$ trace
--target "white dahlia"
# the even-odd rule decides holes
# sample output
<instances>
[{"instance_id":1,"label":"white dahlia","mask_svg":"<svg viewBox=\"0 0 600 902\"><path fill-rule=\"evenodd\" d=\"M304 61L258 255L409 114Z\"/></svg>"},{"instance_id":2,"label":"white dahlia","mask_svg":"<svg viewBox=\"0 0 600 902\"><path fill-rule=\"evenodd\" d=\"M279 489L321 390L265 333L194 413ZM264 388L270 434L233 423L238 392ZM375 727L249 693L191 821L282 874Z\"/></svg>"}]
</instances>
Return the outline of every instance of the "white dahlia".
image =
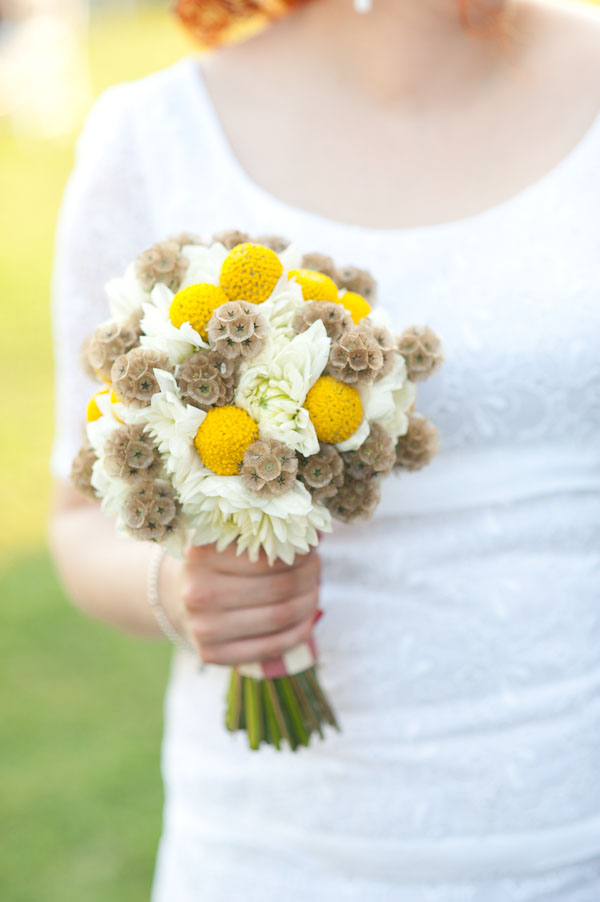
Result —
<instances>
[{"instance_id":1,"label":"white dahlia","mask_svg":"<svg viewBox=\"0 0 600 902\"><path fill-rule=\"evenodd\" d=\"M323 371L329 357L330 342L323 324L319 319L307 330L288 341L269 359L265 351L246 365L241 373L235 396L236 405L246 410L258 425L262 437L276 439L306 456L316 453L319 448L319 442L307 411L303 406L307 393Z\"/></svg>"}]
</instances>

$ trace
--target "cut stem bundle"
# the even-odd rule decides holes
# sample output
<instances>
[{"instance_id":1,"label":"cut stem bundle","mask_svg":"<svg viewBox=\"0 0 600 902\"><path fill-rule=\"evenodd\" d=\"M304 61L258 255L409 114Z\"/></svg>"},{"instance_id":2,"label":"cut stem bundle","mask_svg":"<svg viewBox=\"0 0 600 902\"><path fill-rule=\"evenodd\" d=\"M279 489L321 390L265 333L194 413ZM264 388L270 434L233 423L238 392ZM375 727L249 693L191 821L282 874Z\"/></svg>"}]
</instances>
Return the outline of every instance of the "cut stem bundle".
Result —
<instances>
[{"instance_id":1,"label":"cut stem bundle","mask_svg":"<svg viewBox=\"0 0 600 902\"><path fill-rule=\"evenodd\" d=\"M323 725L328 724L341 731L333 711L319 683L314 666L302 672L291 676L261 679L241 675L236 668L232 669L227 698L225 725L230 732L246 730L250 748L256 750L263 744L270 744L280 750L285 739L294 752L299 746L308 746L312 733L317 732L324 739Z\"/></svg>"}]
</instances>

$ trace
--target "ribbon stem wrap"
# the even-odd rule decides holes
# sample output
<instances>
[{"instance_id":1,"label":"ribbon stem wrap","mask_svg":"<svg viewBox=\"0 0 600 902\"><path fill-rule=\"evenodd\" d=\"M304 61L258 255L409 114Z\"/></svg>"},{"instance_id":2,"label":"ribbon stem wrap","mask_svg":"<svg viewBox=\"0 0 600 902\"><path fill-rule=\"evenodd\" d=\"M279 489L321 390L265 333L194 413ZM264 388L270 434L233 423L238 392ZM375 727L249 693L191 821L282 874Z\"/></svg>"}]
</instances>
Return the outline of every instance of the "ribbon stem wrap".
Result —
<instances>
[{"instance_id":1,"label":"ribbon stem wrap","mask_svg":"<svg viewBox=\"0 0 600 902\"><path fill-rule=\"evenodd\" d=\"M277 658L241 665L232 669L227 698L225 725L230 732L241 730L247 733L250 748L256 750L263 744L270 744L280 751L284 738L294 752L300 746L308 746L312 733L317 732L324 739L323 726L325 722L340 731L339 725L316 674L316 648L313 636Z\"/></svg>"}]
</instances>

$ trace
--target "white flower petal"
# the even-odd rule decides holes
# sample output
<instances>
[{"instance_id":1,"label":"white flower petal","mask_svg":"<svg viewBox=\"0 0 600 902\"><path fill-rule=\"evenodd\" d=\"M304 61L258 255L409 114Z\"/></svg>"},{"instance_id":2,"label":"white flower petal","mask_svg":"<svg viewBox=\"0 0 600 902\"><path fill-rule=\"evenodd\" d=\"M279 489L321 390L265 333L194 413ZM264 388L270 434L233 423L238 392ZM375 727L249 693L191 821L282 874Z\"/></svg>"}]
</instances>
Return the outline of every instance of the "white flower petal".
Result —
<instances>
[{"instance_id":1,"label":"white flower petal","mask_svg":"<svg viewBox=\"0 0 600 902\"><path fill-rule=\"evenodd\" d=\"M378 422L388 431L394 440L406 433L408 426L408 420L407 413L413 404L416 396L416 386L407 379L405 361L401 355L396 354L394 368L389 374L377 382L373 383L367 390L364 404L366 416L370 422Z\"/></svg>"},{"instance_id":2,"label":"white flower petal","mask_svg":"<svg viewBox=\"0 0 600 902\"><path fill-rule=\"evenodd\" d=\"M143 304L149 300L149 294L142 287L135 274L135 263L131 263L127 268L123 277L109 280L104 287L107 296L112 318L120 324L125 323Z\"/></svg>"},{"instance_id":3,"label":"white flower petal","mask_svg":"<svg viewBox=\"0 0 600 902\"><path fill-rule=\"evenodd\" d=\"M285 270L296 269L301 268L303 255L296 243L290 242L286 248L278 253L278 256L283 265Z\"/></svg>"},{"instance_id":4,"label":"white flower petal","mask_svg":"<svg viewBox=\"0 0 600 902\"><path fill-rule=\"evenodd\" d=\"M181 289L194 284L205 283L220 285L220 273L223 262L229 252L221 242L215 242L208 247L201 245L186 246L182 252L189 261L188 269L181 284Z\"/></svg>"},{"instance_id":5,"label":"white flower petal","mask_svg":"<svg viewBox=\"0 0 600 902\"><path fill-rule=\"evenodd\" d=\"M393 333L394 331L392 320L388 312L384 309L380 307L374 307L369 314L368 319L373 325L386 328Z\"/></svg>"},{"instance_id":6,"label":"white flower petal","mask_svg":"<svg viewBox=\"0 0 600 902\"><path fill-rule=\"evenodd\" d=\"M370 430L369 422L365 416L360 425L356 431L347 439L342 442L336 443L337 449L342 452L346 451L357 450L369 436Z\"/></svg>"}]
</instances>

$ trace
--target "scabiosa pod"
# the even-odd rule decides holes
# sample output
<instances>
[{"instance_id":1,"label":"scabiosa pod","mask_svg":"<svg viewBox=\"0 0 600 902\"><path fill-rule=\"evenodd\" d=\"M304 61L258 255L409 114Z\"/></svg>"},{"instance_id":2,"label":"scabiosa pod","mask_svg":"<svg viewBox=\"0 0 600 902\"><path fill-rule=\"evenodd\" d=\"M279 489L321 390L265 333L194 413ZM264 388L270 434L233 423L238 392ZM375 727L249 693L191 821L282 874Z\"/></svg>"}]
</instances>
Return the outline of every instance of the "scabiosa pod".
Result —
<instances>
[{"instance_id":1,"label":"scabiosa pod","mask_svg":"<svg viewBox=\"0 0 600 902\"><path fill-rule=\"evenodd\" d=\"M429 419L418 413L410 413L408 417L409 423L407 432L398 439L395 448L395 467L407 470L419 470L431 463L439 451L440 440L437 428Z\"/></svg>"},{"instance_id":2,"label":"scabiosa pod","mask_svg":"<svg viewBox=\"0 0 600 902\"><path fill-rule=\"evenodd\" d=\"M360 295L366 299L371 306L376 302L376 291L377 285L376 281L369 271L352 265L346 265L337 269L333 278L339 288L354 292Z\"/></svg>"},{"instance_id":3,"label":"scabiosa pod","mask_svg":"<svg viewBox=\"0 0 600 902\"><path fill-rule=\"evenodd\" d=\"M133 328L112 321L99 327L88 341L85 348L88 362L91 368L105 381L110 381L112 369L115 360L126 353L137 345L139 340L139 335Z\"/></svg>"},{"instance_id":4,"label":"scabiosa pod","mask_svg":"<svg viewBox=\"0 0 600 902\"><path fill-rule=\"evenodd\" d=\"M239 357L248 359L259 354L263 347L268 334L268 325L258 306L245 301L235 301L225 303L215 309L208 323L207 329L208 339L212 347L224 357L232 359Z\"/></svg>"},{"instance_id":5,"label":"scabiosa pod","mask_svg":"<svg viewBox=\"0 0 600 902\"><path fill-rule=\"evenodd\" d=\"M265 246L274 251L279 255L290 246L290 240L286 237L275 234L267 234L265 235L259 235L253 239L254 242Z\"/></svg>"},{"instance_id":6,"label":"scabiosa pod","mask_svg":"<svg viewBox=\"0 0 600 902\"><path fill-rule=\"evenodd\" d=\"M315 503L325 503L336 495L339 488L343 485L344 477L344 464L342 456L332 444L321 444L318 452L308 457L300 457L298 471L299 477L308 489Z\"/></svg>"},{"instance_id":7,"label":"scabiosa pod","mask_svg":"<svg viewBox=\"0 0 600 902\"><path fill-rule=\"evenodd\" d=\"M133 350L119 357L115 360L111 369L111 376L114 393L120 401L133 407L140 407L149 404L153 394L159 391L159 383L153 370L158 369L170 371L171 369L167 356L158 351L147 348L134 348Z\"/></svg>"},{"instance_id":8,"label":"scabiosa pod","mask_svg":"<svg viewBox=\"0 0 600 902\"><path fill-rule=\"evenodd\" d=\"M201 236L193 232L184 231L169 237L169 240L176 242L180 248L193 245L200 246L205 244Z\"/></svg>"},{"instance_id":9,"label":"scabiosa pod","mask_svg":"<svg viewBox=\"0 0 600 902\"><path fill-rule=\"evenodd\" d=\"M397 343L398 352L406 359L408 378L414 382L424 381L440 369L444 359L441 342L438 336L429 326L417 326L408 327L399 337Z\"/></svg>"},{"instance_id":10,"label":"scabiosa pod","mask_svg":"<svg viewBox=\"0 0 600 902\"><path fill-rule=\"evenodd\" d=\"M334 517L346 523L357 521L365 521L371 518L381 498L381 485L379 479L375 478L365 479L357 479L346 473L344 483L335 496L326 502L329 509Z\"/></svg>"},{"instance_id":11,"label":"scabiosa pod","mask_svg":"<svg viewBox=\"0 0 600 902\"><path fill-rule=\"evenodd\" d=\"M390 472L396 462L396 452L393 439L385 429L379 424L375 422L371 424L369 436L356 451L344 452L342 456L348 475L353 478L361 480L370 479L375 475L383 476Z\"/></svg>"},{"instance_id":12,"label":"scabiosa pod","mask_svg":"<svg viewBox=\"0 0 600 902\"><path fill-rule=\"evenodd\" d=\"M384 359L382 349L369 328L358 325L345 330L338 340L333 343L331 348L328 371L334 378L350 385L360 386L371 383L381 374L384 364Z\"/></svg>"},{"instance_id":13,"label":"scabiosa pod","mask_svg":"<svg viewBox=\"0 0 600 902\"><path fill-rule=\"evenodd\" d=\"M342 338L345 332L351 328L353 323L350 312L342 305L337 303L324 301L305 302L299 310L294 320L294 328L299 333L305 331L317 320L321 320L331 341L335 342Z\"/></svg>"},{"instance_id":14,"label":"scabiosa pod","mask_svg":"<svg viewBox=\"0 0 600 902\"><path fill-rule=\"evenodd\" d=\"M98 498L96 492L92 485L92 473L93 467L98 458L93 447L89 443L85 443L79 450L72 463L70 475L71 481L74 486L80 493L89 498L94 499Z\"/></svg>"},{"instance_id":15,"label":"scabiosa pod","mask_svg":"<svg viewBox=\"0 0 600 902\"><path fill-rule=\"evenodd\" d=\"M144 290L150 292L159 283L165 284L171 291L176 292L179 288L187 268L188 262L181 252L181 246L177 240L166 240L157 243L142 253L136 260L136 275Z\"/></svg>"},{"instance_id":16,"label":"scabiosa pod","mask_svg":"<svg viewBox=\"0 0 600 902\"><path fill-rule=\"evenodd\" d=\"M222 355L217 351L203 349L196 352L186 359L177 369L177 381L181 394L182 400L205 411L214 406L221 406L232 401L235 388L236 362Z\"/></svg>"},{"instance_id":17,"label":"scabiosa pod","mask_svg":"<svg viewBox=\"0 0 600 902\"><path fill-rule=\"evenodd\" d=\"M134 484L126 497L123 514L127 531L134 538L138 540L149 540L157 542L177 529L181 506L170 483L164 479L146 479Z\"/></svg>"},{"instance_id":18,"label":"scabiosa pod","mask_svg":"<svg viewBox=\"0 0 600 902\"><path fill-rule=\"evenodd\" d=\"M243 484L255 492L266 495L277 496L289 491L293 487L298 469L298 461L294 450L288 447L281 442L271 439L256 441L245 450L240 473Z\"/></svg>"},{"instance_id":19,"label":"scabiosa pod","mask_svg":"<svg viewBox=\"0 0 600 902\"><path fill-rule=\"evenodd\" d=\"M303 254L301 261L301 267L308 269L315 270L327 276L335 282L336 280L336 267L332 257L328 255L317 252L311 252Z\"/></svg>"},{"instance_id":20,"label":"scabiosa pod","mask_svg":"<svg viewBox=\"0 0 600 902\"><path fill-rule=\"evenodd\" d=\"M150 437L141 426L123 424L113 431L105 444L104 453L104 466L109 476L117 477L131 483L141 479L148 479L158 476L162 469L162 462L157 448Z\"/></svg>"},{"instance_id":21,"label":"scabiosa pod","mask_svg":"<svg viewBox=\"0 0 600 902\"><path fill-rule=\"evenodd\" d=\"M212 241L221 243L229 250L230 250L239 244L246 243L251 241L250 235L246 232L234 229L216 231L212 236Z\"/></svg>"},{"instance_id":22,"label":"scabiosa pod","mask_svg":"<svg viewBox=\"0 0 600 902\"><path fill-rule=\"evenodd\" d=\"M369 328L372 337L379 346L382 354L382 365L374 380L377 381L383 378L392 372L394 365L397 349L396 340L390 329L385 326L367 319L362 321L363 328Z\"/></svg>"}]
</instances>

